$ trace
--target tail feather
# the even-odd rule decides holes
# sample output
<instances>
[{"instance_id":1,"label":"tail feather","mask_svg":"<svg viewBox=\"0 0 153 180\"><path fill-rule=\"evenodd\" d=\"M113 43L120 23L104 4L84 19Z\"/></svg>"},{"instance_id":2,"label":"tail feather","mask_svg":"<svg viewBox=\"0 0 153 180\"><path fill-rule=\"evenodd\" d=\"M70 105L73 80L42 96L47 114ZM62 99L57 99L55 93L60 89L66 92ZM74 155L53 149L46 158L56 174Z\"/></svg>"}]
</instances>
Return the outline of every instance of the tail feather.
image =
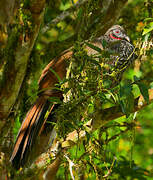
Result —
<instances>
[{"instance_id":1,"label":"tail feather","mask_svg":"<svg viewBox=\"0 0 153 180\"><path fill-rule=\"evenodd\" d=\"M27 159L27 156L31 149L37 137L44 122L44 117L49 107L49 101L42 97L39 97L38 99L29 111L26 116L24 120L17 136L17 137L12 155L10 159L14 167L18 169L19 167L24 165Z\"/></svg>"},{"instance_id":2,"label":"tail feather","mask_svg":"<svg viewBox=\"0 0 153 180\"><path fill-rule=\"evenodd\" d=\"M36 134L34 133L36 130L40 130L38 125L38 121L42 120L41 119L41 115L44 108L45 104L43 101L39 101L41 102L37 105L39 106L35 108L37 108L32 118L28 127L28 130L26 134L26 139L25 139L23 148L22 152L21 159L23 158L25 153L26 153L26 148L29 148L31 151L31 148L33 140L36 136L33 136ZM45 109L46 111L44 112L46 112L48 108L46 109ZM45 115L44 113L43 116Z\"/></svg>"},{"instance_id":3,"label":"tail feather","mask_svg":"<svg viewBox=\"0 0 153 180\"><path fill-rule=\"evenodd\" d=\"M30 122L33 117L33 114L34 116L36 110L36 106L34 104L33 106L28 112L24 120L23 121L17 136L13 151L10 161L14 161L13 160L15 157L18 152L19 154L19 150L21 150L20 146L21 147L22 147L25 140L26 135L28 130L28 126L30 125Z\"/></svg>"}]
</instances>

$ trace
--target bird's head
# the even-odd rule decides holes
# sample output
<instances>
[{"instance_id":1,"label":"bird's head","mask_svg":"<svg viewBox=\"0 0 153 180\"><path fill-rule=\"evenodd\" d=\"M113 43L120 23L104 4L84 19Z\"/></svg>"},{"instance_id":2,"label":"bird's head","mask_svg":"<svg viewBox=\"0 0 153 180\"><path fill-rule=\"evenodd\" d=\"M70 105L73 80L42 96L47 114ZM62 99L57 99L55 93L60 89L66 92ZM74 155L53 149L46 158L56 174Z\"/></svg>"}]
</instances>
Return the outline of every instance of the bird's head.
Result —
<instances>
[{"instance_id":1,"label":"bird's head","mask_svg":"<svg viewBox=\"0 0 153 180\"><path fill-rule=\"evenodd\" d=\"M119 25L115 25L113 26L109 29L108 30L105 34L104 37L105 41L109 44L119 42L117 41L125 40L129 42L130 42L130 39L127 35L124 29L124 28Z\"/></svg>"}]
</instances>

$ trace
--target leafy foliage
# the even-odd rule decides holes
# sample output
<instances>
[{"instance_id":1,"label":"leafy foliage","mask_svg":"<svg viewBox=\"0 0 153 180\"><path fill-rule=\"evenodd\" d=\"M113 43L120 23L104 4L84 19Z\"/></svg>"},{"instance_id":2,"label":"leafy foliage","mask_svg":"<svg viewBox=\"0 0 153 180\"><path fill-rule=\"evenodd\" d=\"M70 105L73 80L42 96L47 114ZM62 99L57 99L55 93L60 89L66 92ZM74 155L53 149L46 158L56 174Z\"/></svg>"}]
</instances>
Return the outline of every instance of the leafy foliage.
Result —
<instances>
[{"instance_id":1,"label":"leafy foliage","mask_svg":"<svg viewBox=\"0 0 153 180\"><path fill-rule=\"evenodd\" d=\"M104 109L118 104L121 106L122 112L126 115L127 119L122 118L118 119L116 123L111 122L104 126L99 130L92 134L87 133L86 140L71 148L68 154L75 165L74 172L76 178L95 179L107 178L112 179L147 179L151 178L150 167L149 170L146 164L146 169L142 167L145 167L137 164L139 164L137 160L138 156L142 159L142 155L137 150L138 145L134 143L141 137L139 130L139 116L137 118L137 122L133 117L134 99L138 91L142 94L146 102L149 102L148 90L149 86L146 82L145 78L150 71L146 74L136 76L138 72L133 72L133 75L129 76L130 70L125 73L123 80L120 85L114 88L110 88L111 79L105 79L105 73L110 67L103 66L103 61L107 56L101 53L101 49L98 48L89 43L86 43L89 47L97 51L97 57L89 57L84 50L84 48L77 43L74 47L74 55L71 61L75 67L71 67L71 75L66 82L69 88L64 88L62 89L66 94L68 101L67 101L61 105L56 114L58 120L57 129L60 137L67 137L65 136L75 128L78 132L84 129L84 124L91 119L95 111L99 108ZM149 43L151 29L150 24L145 26L147 30L131 32L131 37L138 37L142 38L136 46L141 47L137 51L141 56L151 51L148 45L142 55L141 52L143 45L143 40L145 35L147 35L147 42ZM65 159L61 168L57 176L62 178L64 173L68 173L67 169L69 165ZM129 6L136 6L139 10L143 5L137 1L137 2L129 4ZM139 19L136 20L137 14L131 18L131 20L136 21L139 27ZM146 57L151 64L150 57L150 52ZM147 7L145 10L145 17L147 17ZM145 117L145 111L140 113L140 117L143 112ZM64 177L70 178L70 174ZM149 164L153 163L151 160ZM139 69L139 72L143 71ZM143 67L145 63L141 66Z\"/></svg>"},{"instance_id":2,"label":"leafy foliage","mask_svg":"<svg viewBox=\"0 0 153 180\"><path fill-rule=\"evenodd\" d=\"M30 63L23 95L23 102L21 105L20 110L16 118L16 123L14 129L14 134L16 134L19 127L19 118L23 116L34 101L36 97L38 86L36 82L40 75L39 71L54 57L73 44L73 55L69 62L67 77L62 80L53 69L49 69L57 78L59 81L55 88L62 91L64 95L64 102L56 98L51 98L49 102L61 104L55 112L55 116L57 120L55 127L58 134L58 139L62 140L66 138L67 134L75 130L79 133L83 129L86 133L86 137L83 141L79 142L66 151L66 155L75 164L72 168L74 176L78 179L143 179L151 179L153 174L153 146L150 139L152 132L153 124L152 120L153 108L152 104L142 111L137 114L133 114L135 102L135 100L141 93L145 100L149 105L149 96L148 89L152 88L153 80L153 71L152 50L151 48L153 27L151 14L152 10L150 12L151 1L136 0L130 1L124 9L118 23L124 26L136 47L138 58L135 64L125 72L121 82L116 77L117 74L111 66L106 63L109 58L109 53L101 51L99 48L87 42L83 42L81 38L87 34L87 30L91 28L91 21L98 22L99 17L98 11L102 1L89 1L86 7L82 6L65 18L57 23L53 23L49 31L44 34L40 33L30 58ZM103 110L116 106L120 107L125 116L103 124L104 125L92 133L87 131L85 124L93 118L96 111ZM77 1L70 0L54 1L49 1L45 13L44 26L66 10L72 7ZM25 30L28 26L29 31L32 31L32 17L30 11L23 9L29 5L30 1L24 1L20 10L20 15L25 26ZM57 178L62 179L71 179L71 175L69 169L69 163L67 158L63 155L62 163L57 174ZM94 56L89 56L85 48L87 45L97 52ZM92 35L91 33L91 38L95 36L97 29L97 25ZM74 33L77 28L77 37L74 38ZM104 41L102 46L106 46ZM111 74L107 73L111 70Z\"/></svg>"}]
</instances>

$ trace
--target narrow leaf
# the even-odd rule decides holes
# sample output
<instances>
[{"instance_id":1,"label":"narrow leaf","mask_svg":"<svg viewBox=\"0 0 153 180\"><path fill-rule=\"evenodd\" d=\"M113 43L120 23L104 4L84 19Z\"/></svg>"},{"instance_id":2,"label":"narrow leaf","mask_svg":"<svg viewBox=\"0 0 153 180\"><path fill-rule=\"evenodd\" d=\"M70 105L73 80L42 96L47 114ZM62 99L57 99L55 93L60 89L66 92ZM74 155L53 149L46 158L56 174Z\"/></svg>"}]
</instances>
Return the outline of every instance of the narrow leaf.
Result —
<instances>
[{"instance_id":1,"label":"narrow leaf","mask_svg":"<svg viewBox=\"0 0 153 180\"><path fill-rule=\"evenodd\" d=\"M86 41L86 45L91 48L100 53L102 52L102 49L94 45L87 42Z\"/></svg>"},{"instance_id":2,"label":"narrow leaf","mask_svg":"<svg viewBox=\"0 0 153 180\"><path fill-rule=\"evenodd\" d=\"M147 103L149 103L149 96L148 87L143 83L141 82L136 83L138 86L142 95Z\"/></svg>"},{"instance_id":3,"label":"narrow leaf","mask_svg":"<svg viewBox=\"0 0 153 180\"><path fill-rule=\"evenodd\" d=\"M134 96L132 92L132 87L130 83L128 82L126 82L126 84L122 86L120 86L120 93L119 97L120 101L120 104L122 111L126 116L127 117L129 116L133 109L134 105Z\"/></svg>"},{"instance_id":4,"label":"narrow leaf","mask_svg":"<svg viewBox=\"0 0 153 180\"><path fill-rule=\"evenodd\" d=\"M57 77L57 78L59 82L63 82L62 81L59 75L51 68L48 69Z\"/></svg>"},{"instance_id":5,"label":"narrow leaf","mask_svg":"<svg viewBox=\"0 0 153 180\"><path fill-rule=\"evenodd\" d=\"M152 31L153 31L153 22L152 22L148 24L148 27L145 27L143 31L142 35L144 35Z\"/></svg>"}]
</instances>

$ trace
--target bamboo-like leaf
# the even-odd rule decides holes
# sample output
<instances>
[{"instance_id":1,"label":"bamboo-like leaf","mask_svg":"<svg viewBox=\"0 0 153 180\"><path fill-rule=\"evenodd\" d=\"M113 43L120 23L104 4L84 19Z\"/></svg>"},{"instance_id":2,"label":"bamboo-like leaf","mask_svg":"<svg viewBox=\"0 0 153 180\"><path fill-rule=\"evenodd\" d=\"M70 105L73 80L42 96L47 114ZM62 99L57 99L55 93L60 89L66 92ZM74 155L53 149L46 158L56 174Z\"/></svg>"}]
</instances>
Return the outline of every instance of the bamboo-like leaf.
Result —
<instances>
[{"instance_id":1,"label":"bamboo-like leaf","mask_svg":"<svg viewBox=\"0 0 153 180\"><path fill-rule=\"evenodd\" d=\"M61 104L63 102L59 99L61 98L55 97L50 97L49 100L50 102L55 103Z\"/></svg>"},{"instance_id":2,"label":"bamboo-like leaf","mask_svg":"<svg viewBox=\"0 0 153 180\"><path fill-rule=\"evenodd\" d=\"M149 102L149 94L148 89L149 89L147 85L146 85L142 82L140 82L140 79L138 77L134 76L134 81L136 82L134 82L139 88L141 93L144 98L144 99L148 104Z\"/></svg>"},{"instance_id":3,"label":"bamboo-like leaf","mask_svg":"<svg viewBox=\"0 0 153 180\"><path fill-rule=\"evenodd\" d=\"M51 68L48 69L57 77L57 78L59 82L63 82L62 81L59 75Z\"/></svg>"},{"instance_id":4,"label":"bamboo-like leaf","mask_svg":"<svg viewBox=\"0 0 153 180\"><path fill-rule=\"evenodd\" d=\"M140 82L136 84L138 85L138 86L142 95L147 103L149 104L149 95L148 88L144 83Z\"/></svg>"},{"instance_id":5,"label":"bamboo-like leaf","mask_svg":"<svg viewBox=\"0 0 153 180\"><path fill-rule=\"evenodd\" d=\"M102 52L102 49L90 43L86 42L86 45L91 48L100 53Z\"/></svg>"},{"instance_id":6,"label":"bamboo-like leaf","mask_svg":"<svg viewBox=\"0 0 153 180\"><path fill-rule=\"evenodd\" d=\"M119 97L120 101L120 105L123 113L127 116L125 117L128 117L132 111L134 106L134 96L132 92L132 88L131 84L127 82L125 85L121 86L120 87L120 93Z\"/></svg>"},{"instance_id":7,"label":"bamboo-like leaf","mask_svg":"<svg viewBox=\"0 0 153 180\"><path fill-rule=\"evenodd\" d=\"M144 35L152 31L153 31L153 22L150 22L147 27L144 28L142 35Z\"/></svg>"}]
</instances>

